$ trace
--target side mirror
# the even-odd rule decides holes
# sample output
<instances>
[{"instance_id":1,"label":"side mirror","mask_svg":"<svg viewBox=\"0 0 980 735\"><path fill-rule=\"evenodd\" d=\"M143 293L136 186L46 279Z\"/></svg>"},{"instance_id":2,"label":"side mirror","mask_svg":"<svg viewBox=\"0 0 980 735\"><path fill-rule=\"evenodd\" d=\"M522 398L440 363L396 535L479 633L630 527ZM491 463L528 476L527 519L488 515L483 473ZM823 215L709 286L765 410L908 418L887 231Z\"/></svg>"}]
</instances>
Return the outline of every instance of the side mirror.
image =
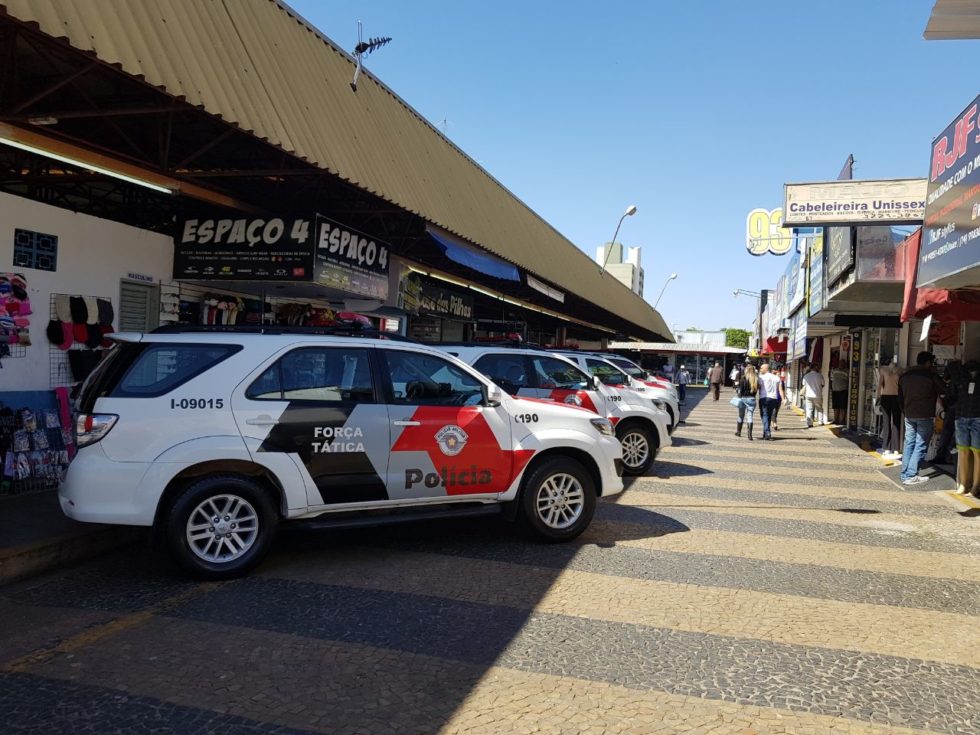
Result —
<instances>
[{"instance_id":1,"label":"side mirror","mask_svg":"<svg viewBox=\"0 0 980 735\"><path fill-rule=\"evenodd\" d=\"M491 407L495 407L500 406L502 399L503 393L500 387L495 384L488 385L483 385L483 391L484 405Z\"/></svg>"},{"instance_id":2,"label":"side mirror","mask_svg":"<svg viewBox=\"0 0 980 735\"><path fill-rule=\"evenodd\" d=\"M594 391L599 391L602 385L602 382L598 376L592 376L591 379L592 384L590 389Z\"/></svg>"}]
</instances>

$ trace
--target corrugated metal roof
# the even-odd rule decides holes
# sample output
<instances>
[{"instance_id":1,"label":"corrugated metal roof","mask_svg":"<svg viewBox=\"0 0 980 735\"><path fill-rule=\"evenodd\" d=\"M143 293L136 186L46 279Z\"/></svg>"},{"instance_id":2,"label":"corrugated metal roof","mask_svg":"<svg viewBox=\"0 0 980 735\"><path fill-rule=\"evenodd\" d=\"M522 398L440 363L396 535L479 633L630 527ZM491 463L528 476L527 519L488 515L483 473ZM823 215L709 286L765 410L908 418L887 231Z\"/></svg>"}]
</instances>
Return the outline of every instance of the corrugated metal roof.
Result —
<instances>
[{"instance_id":1,"label":"corrugated metal roof","mask_svg":"<svg viewBox=\"0 0 980 735\"><path fill-rule=\"evenodd\" d=\"M351 58L285 6L270 0L0 0L9 14L98 57L297 156L462 237L651 332L667 337L671 332L653 307L610 276L600 276L597 264L519 200L369 73L362 76L356 94L348 87L354 71Z\"/></svg>"}]
</instances>

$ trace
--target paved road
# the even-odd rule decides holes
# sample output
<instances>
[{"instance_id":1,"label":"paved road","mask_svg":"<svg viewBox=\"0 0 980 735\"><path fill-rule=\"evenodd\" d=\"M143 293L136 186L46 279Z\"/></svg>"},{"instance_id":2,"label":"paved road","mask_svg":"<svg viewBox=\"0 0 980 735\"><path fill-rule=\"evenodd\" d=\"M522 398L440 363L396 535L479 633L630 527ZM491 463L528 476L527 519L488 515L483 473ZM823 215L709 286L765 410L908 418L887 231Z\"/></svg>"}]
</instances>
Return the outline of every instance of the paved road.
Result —
<instances>
[{"instance_id":1,"label":"paved road","mask_svg":"<svg viewBox=\"0 0 980 735\"><path fill-rule=\"evenodd\" d=\"M695 395L688 420L653 472L613 502L602 502L595 525L575 545L534 545L478 521L322 535L289 534L269 562L252 578L220 584L193 584L137 550L0 590L0 729L5 733L689 733L980 733L980 519L964 517L932 491L900 489L881 476L873 459L821 429L805 430L797 417L784 413L777 441L766 443L733 437L733 408Z\"/></svg>"}]
</instances>

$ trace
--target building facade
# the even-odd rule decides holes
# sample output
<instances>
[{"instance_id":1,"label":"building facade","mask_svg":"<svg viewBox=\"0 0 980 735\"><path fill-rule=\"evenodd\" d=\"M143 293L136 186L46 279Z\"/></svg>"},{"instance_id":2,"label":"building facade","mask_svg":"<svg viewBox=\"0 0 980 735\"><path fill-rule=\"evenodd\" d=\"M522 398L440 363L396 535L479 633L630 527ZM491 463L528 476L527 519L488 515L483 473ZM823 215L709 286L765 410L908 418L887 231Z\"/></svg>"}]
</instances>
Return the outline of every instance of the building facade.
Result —
<instances>
[{"instance_id":1,"label":"building facade","mask_svg":"<svg viewBox=\"0 0 980 735\"><path fill-rule=\"evenodd\" d=\"M626 286L634 293L642 297L644 292L644 272L641 264L642 247L631 247L627 248L620 242L603 244L596 251L596 260L600 265L605 264L605 270Z\"/></svg>"}]
</instances>

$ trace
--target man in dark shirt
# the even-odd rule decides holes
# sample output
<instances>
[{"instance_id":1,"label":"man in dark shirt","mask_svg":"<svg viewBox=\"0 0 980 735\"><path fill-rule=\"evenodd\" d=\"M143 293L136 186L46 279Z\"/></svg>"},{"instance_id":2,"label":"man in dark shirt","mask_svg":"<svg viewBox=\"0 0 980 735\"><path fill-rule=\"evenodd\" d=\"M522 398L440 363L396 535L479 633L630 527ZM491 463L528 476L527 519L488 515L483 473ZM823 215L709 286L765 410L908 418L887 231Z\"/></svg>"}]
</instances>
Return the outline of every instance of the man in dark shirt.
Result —
<instances>
[{"instance_id":1,"label":"man in dark shirt","mask_svg":"<svg viewBox=\"0 0 980 735\"><path fill-rule=\"evenodd\" d=\"M933 370L934 356L929 352L920 352L917 357L917 365L908 369L899 379L899 399L903 407L905 432L905 440L900 478L904 485L914 485L926 482L928 478L918 476L919 465L926 453L929 442L933 434L937 400L945 391L945 386Z\"/></svg>"},{"instance_id":2,"label":"man in dark shirt","mask_svg":"<svg viewBox=\"0 0 980 735\"><path fill-rule=\"evenodd\" d=\"M713 400L717 401L719 400L720 388L721 384L724 379L724 371L719 361L718 363L717 361L709 371L708 379L709 377L710 389L713 396Z\"/></svg>"}]
</instances>

